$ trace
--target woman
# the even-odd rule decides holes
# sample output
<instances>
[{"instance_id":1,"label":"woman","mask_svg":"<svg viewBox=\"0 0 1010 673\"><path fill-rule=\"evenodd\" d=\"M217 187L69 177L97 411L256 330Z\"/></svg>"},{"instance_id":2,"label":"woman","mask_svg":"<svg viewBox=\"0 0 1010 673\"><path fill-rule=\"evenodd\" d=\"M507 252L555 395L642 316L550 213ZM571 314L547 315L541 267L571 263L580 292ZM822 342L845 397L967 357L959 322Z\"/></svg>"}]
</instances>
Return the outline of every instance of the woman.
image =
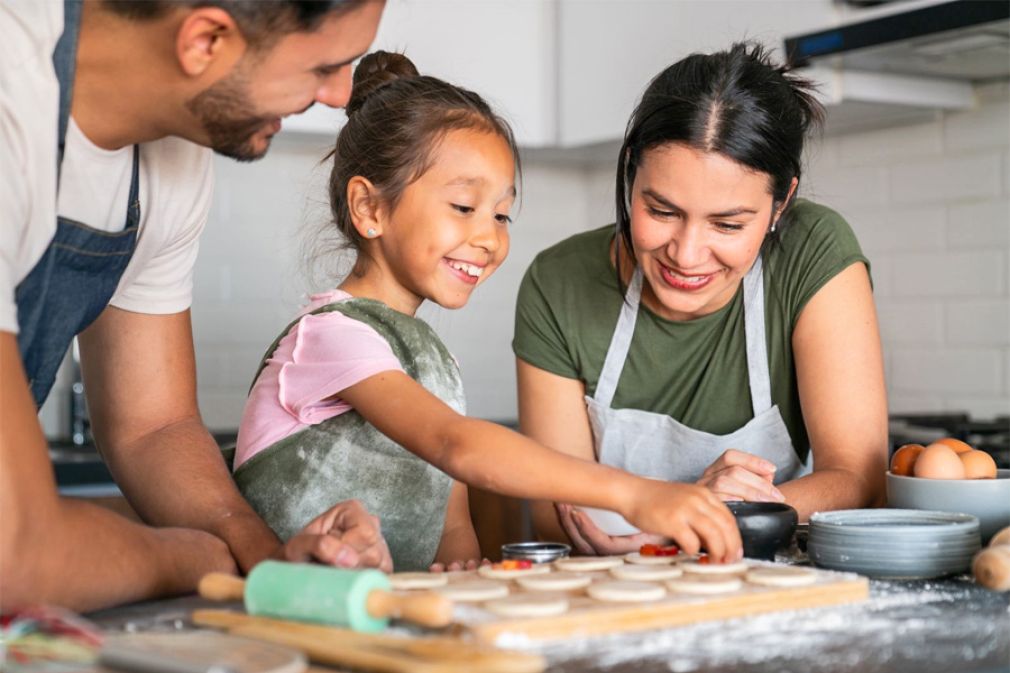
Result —
<instances>
[{"instance_id":1,"label":"woman","mask_svg":"<svg viewBox=\"0 0 1010 673\"><path fill-rule=\"evenodd\" d=\"M763 48L739 44L722 53L688 56L653 79L630 121L619 159L617 178L617 224L574 236L541 253L526 273L518 300L514 348L517 358L522 432L556 450L652 477L705 485L723 500L784 501L796 508L804 521L813 511L874 505L881 499L886 458L887 418L882 358L867 261L845 220L829 209L797 198L804 137L824 114L806 82L772 66ZM536 503L533 518L540 537L571 540L582 553L617 553L637 548L646 536L610 537L584 515L563 504Z\"/></svg>"}]
</instances>

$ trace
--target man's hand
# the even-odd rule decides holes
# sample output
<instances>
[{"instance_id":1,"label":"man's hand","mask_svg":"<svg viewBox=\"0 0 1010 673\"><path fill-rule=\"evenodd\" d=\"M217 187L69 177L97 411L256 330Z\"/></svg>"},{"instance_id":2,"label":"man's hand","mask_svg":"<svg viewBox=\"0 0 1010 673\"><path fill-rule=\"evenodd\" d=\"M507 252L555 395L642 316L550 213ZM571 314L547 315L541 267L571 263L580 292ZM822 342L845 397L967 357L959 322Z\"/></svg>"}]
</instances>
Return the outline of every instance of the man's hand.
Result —
<instances>
[{"instance_id":1,"label":"man's hand","mask_svg":"<svg viewBox=\"0 0 1010 673\"><path fill-rule=\"evenodd\" d=\"M381 532L379 518L368 513L361 503L354 500L339 503L316 518L279 548L274 555L276 559L297 562L313 561L345 568L359 568L376 567L385 572L391 572L393 568L390 552Z\"/></svg>"}]
</instances>

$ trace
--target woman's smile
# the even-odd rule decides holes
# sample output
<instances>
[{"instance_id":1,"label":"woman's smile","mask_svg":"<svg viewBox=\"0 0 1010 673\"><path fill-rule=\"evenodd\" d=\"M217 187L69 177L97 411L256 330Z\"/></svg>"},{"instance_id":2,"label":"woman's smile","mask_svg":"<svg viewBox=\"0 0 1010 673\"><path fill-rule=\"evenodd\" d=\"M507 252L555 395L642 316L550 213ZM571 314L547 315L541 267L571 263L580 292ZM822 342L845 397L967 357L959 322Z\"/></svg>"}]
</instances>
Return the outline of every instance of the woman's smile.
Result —
<instances>
[{"instance_id":1,"label":"woman's smile","mask_svg":"<svg viewBox=\"0 0 1010 673\"><path fill-rule=\"evenodd\" d=\"M680 272L658 261L661 277L666 284L675 289L689 292L701 290L710 284L720 271L699 274L697 273L688 274Z\"/></svg>"}]
</instances>

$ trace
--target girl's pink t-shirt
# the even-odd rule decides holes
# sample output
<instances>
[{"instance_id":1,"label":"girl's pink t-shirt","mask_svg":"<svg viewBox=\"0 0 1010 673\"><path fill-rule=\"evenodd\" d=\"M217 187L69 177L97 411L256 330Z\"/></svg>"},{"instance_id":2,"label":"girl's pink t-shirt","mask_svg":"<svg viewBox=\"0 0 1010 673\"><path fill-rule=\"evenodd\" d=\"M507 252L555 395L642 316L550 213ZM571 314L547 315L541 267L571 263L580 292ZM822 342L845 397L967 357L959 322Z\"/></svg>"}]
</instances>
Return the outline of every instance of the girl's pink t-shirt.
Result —
<instances>
[{"instance_id":1,"label":"girl's pink t-shirt","mask_svg":"<svg viewBox=\"0 0 1010 673\"><path fill-rule=\"evenodd\" d=\"M327 304L350 299L351 295L338 289L310 296L310 302L301 312L302 318L282 339L253 386L246 403L238 433L234 469L274 443L307 427L349 411L351 406L334 396L345 389L383 371L404 371L385 338L369 326L335 311L314 315L305 315Z\"/></svg>"}]
</instances>

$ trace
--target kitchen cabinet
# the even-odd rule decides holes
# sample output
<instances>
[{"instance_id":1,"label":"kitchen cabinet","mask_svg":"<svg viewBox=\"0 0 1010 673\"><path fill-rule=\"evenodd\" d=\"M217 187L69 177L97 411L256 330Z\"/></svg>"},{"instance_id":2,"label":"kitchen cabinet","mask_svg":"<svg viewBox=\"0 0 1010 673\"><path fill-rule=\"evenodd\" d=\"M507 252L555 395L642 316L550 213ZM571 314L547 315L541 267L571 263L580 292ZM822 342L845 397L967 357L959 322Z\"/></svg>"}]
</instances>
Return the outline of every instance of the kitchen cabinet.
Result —
<instances>
[{"instance_id":1,"label":"kitchen cabinet","mask_svg":"<svg viewBox=\"0 0 1010 673\"><path fill-rule=\"evenodd\" d=\"M373 48L406 53L423 74L431 74L475 91L485 97L513 126L518 142L525 147L551 146L556 143L555 60L555 0L388 0ZM334 134L345 118L343 112L317 105L304 114L284 120L288 131Z\"/></svg>"},{"instance_id":2,"label":"kitchen cabinet","mask_svg":"<svg viewBox=\"0 0 1010 673\"><path fill-rule=\"evenodd\" d=\"M691 53L721 50L736 41L753 40L772 48L780 60L784 37L869 18L894 8L863 9L826 0L389 0L374 47L407 52L423 73L430 73L482 93L513 125L521 147L559 149L570 159L586 158L593 147L608 146L620 140L634 106L650 79L670 64ZM821 98L830 107L829 132L879 127L944 109L966 109L974 104L971 83L819 68L803 72L820 86ZM285 121L287 130L334 134L344 120L343 113L317 106L305 114ZM874 105L872 113L851 121L847 110L835 110L843 100L858 106ZM927 5L939 0L915 0L908 5Z\"/></svg>"},{"instance_id":3,"label":"kitchen cabinet","mask_svg":"<svg viewBox=\"0 0 1010 673\"><path fill-rule=\"evenodd\" d=\"M557 21L559 101L559 146L572 147L611 141L622 137L628 120L638 99L650 80L665 67L692 53L720 50L739 40L755 40L775 49L779 57L784 36L835 24L837 11L831 0L678 0L672 3L649 0L559 0Z\"/></svg>"},{"instance_id":4,"label":"kitchen cabinet","mask_svg":"<svg viewBox=\"0 0 1010 673\"><path fill-rule=\"evenodd\" d=\"M735 40L750 38L779 49L785 34L830 25L836 13L830 0L676 0L389 0L373 47L405 52L423 73L430 73L481 93L512 122L520 145L530 148L572 148L620 139L635 102L650 78L667 65L694 51L722 49ZM285 120L286 130L334 134L344 119L343 112L316 106L303 115Z\"/></svg>"}]
</instances>

